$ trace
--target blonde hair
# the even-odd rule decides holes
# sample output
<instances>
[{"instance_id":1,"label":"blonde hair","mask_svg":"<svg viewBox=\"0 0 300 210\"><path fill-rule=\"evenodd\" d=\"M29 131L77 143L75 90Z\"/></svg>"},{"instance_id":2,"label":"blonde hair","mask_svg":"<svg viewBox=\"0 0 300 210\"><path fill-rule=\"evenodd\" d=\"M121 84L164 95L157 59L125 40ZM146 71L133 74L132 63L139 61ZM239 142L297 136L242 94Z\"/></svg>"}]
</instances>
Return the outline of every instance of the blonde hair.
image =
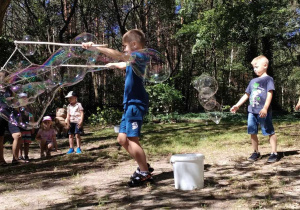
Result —
<instances>
[{"instance_id":1,"label":"blonde hair","mask_svg":"<svg viewBox=\"0 0 300 210\"><path fill-rule=\"evenodd\" d=\"M50 129L53 129L53 122L49 120L47 120L43 121L42 121L40 129L45 130L46 130L46 126L47 127L44 123L45 121L49 121L51 122Z\"/></svg>"},{"instance_id":2,"label":"blonde hair","mask_svg":"<svg viewBox=\"0 0 300 210\"><path fill-rule=\"evenodd\" d=\"M131 29L133 30L130 30L123 35L122 40L123 43L130 43L131 41L135 41L141 44L142 48L143 46L143 49L146 43L145 35L141 30L135 29Z\"/></svg>"},{"instance_id":3,"label":"blonde hair","mask_svg":"<svg viewBox=\"0 0 300 210\"><path fill-rule=\"evenodd\" d=\"M262 55L256 57L252 60L251 64L254 65L258 62L263 62L268 66L269 65L269 61L266 56Z\"/></svg>"}]
</instances>

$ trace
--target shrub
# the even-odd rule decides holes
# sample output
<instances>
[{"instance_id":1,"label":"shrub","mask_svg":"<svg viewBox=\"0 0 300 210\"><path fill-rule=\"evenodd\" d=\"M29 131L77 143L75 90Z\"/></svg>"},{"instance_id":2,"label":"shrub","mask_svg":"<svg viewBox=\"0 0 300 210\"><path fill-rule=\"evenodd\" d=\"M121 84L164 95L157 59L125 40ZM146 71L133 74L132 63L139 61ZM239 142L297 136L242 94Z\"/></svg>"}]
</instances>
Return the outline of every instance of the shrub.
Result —
<instances>
[{"instance_id":1,"label":"shrub","mask_svg":"<svg viewBox=\"0 0 300 210\"><path fill-rule=\"evenodd\" d=\"M93 125L114 125L119 124L121 119L122 115L123 112L113 107L108 107L108 108L104 106L102 110L100 107L97 107L97 111L96 114L92 114L88 119L90 124Z\"/></svg>"}]
</instances>

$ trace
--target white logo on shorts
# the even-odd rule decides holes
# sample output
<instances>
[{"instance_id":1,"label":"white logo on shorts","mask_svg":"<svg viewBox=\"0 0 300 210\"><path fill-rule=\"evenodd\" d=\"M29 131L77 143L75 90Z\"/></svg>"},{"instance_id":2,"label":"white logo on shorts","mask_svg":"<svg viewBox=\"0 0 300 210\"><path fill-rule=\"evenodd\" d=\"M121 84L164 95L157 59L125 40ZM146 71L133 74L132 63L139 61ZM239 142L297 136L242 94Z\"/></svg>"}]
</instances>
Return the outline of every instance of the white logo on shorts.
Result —
<instances>
[{"instance_id":1,"label":"white logo on shorts","mask_svg":"<svg viewBox=\"0 0 300 210\"><path fill-rule=\"evenodd\" d=\"M132 129L134 130L138 128L138 123L136 122L132 122Z\"/></svg>"}]
</instances>

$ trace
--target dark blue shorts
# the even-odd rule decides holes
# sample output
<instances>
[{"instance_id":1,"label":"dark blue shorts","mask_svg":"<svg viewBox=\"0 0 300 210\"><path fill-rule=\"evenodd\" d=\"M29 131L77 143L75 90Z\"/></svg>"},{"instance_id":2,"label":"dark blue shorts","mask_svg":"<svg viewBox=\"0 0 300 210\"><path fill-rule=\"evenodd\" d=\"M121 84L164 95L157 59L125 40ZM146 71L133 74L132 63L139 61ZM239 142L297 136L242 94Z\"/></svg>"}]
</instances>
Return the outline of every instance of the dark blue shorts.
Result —
<instances>
[{"instance_id":1,"label":"dark blue shorts","mask_svg":"<svg viewBox=\"0 0 300 210\"><path fill-rule=\"evenodd\" d=\"M78 124L76 123L70 123L70 127L68 133L69 135L73 134L77 134L81 135L83 131L83 130L82 126L81 128L78 128Z\"/></svg>"},{"instance_id":2,"label":"dark blue shorts","mask_svg":"<svg viewBox=\"0 0 300 210\"><path fill-rule=\"evenodd\" d=\"M258 134L258 125L260 124L262 132L262 133L264 136L268 136L273 134L275 133L274 128L272 122L272 114L270 111L265 118L261 118L260 119L259 114L248 113L248 134Z\"/></svg>"},{"instance_id":3,"label":"dark blue shorts","mask_svg":"<svg viewBox=\"0 0 300 210\"><path fill-rule=\"evenodd\" d=\"M4 136L5 130L7 128L8 124L8 122L4 119L1 117L0 118L0 136Z\"/></svg>"},{"instance_id":4,"label":"dark blue shorts","mask_svg":"<svg viewBox=\"0 0 300 210\"><path fill-rule=\"evenodd\" d=\"M125 110L122 116L119 133L126 133L127 137L138 137L140 136L143 118L147 111L147 108L144 106L143 105L131 104L132 105L128 105L127 109Z\"/></svg>"},{"instance_id":5,"label":"dark blue shorts","mask_svg":"<svg viewBox=\"0 0 300 210\"><path fill-rule=\"evenodd\" d=\"M11 134L16 133L17 133L21 132L20 128L17 126L8 122L4 119L1 116L0 119L0 136L4 136L5 130L7 127L8 129Z\"/></svg>"}]
</instances>

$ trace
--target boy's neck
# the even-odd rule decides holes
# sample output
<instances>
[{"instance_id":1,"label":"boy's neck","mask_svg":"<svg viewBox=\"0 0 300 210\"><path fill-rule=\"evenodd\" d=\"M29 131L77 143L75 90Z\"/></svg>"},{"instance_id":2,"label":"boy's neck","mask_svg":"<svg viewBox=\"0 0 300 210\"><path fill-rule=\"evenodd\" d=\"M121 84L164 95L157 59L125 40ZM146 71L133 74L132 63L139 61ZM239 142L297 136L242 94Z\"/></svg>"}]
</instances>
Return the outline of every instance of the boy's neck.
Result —
<instances>
[{"instance_id":1,"label":"boy's neck","mask_svg":"<svg viewBox=\"0 0 300 210\"><path fill-rule=\"evenodd\" d=\"M264 77L269 75L265 72L266 73L264 73L258 77Z\"/></svg>"}]
</instances>

